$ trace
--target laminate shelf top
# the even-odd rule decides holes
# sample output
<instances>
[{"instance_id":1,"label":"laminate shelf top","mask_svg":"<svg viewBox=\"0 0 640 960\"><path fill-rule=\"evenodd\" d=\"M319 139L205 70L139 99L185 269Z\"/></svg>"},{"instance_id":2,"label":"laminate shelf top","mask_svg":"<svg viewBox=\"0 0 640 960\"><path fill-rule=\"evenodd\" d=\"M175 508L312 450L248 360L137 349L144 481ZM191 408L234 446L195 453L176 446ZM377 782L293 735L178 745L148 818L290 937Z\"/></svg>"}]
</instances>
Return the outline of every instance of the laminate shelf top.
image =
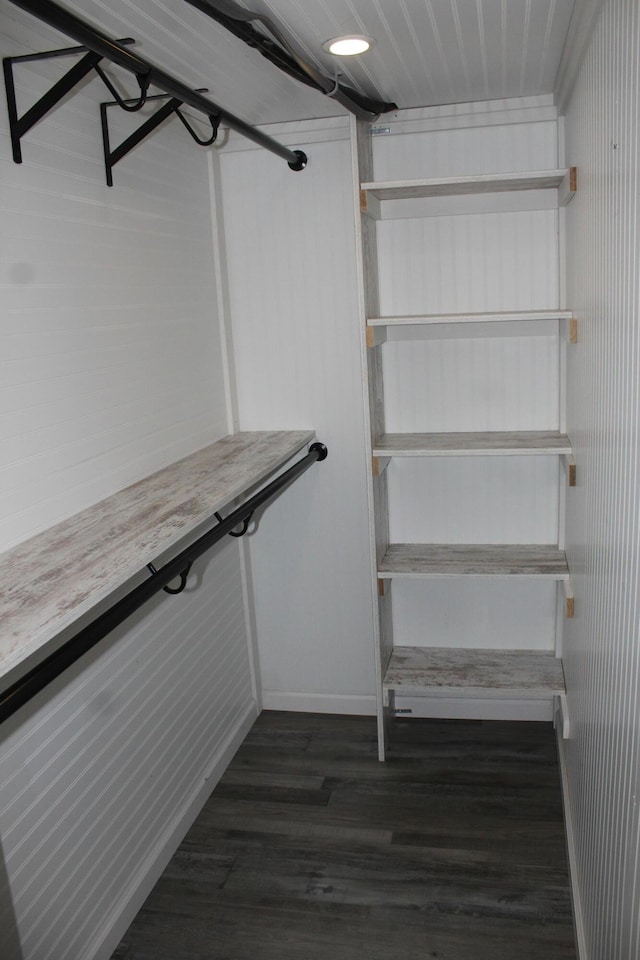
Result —
<instances>
[{"instance_id":1,"label":"laminate shelf top","mask_svg":"<svg viewBox=\"0 0 640 960\"><path fill-rule=\"evenodd\" d=\"M566 693L562 662L552 652L523 650L502 650L413 647L395 647L392 653L383 683L384 691L396 691L406 695L450 696L475 698L546 699Z\"/></svg>"},{"instance_id":2,"label":"laminate shelf top","mask_svg":"<svg viewBox=\"0 0 640 960\"><path fill-rule=\"evenodd\" d=\"M468 195L512 191L553 189L560 187L570 171L566 169L552 169L550 170L515 173L502 173L446 178L417 179L400 181L390 181L366 182L361 184L361 189L379 200L414 199L433 197Z\"/></svg>"},{"instance_id":3,"label":"laminate shelf top","mask_svg":"<svg viewBox=\"0 0 640 960\"><path fill-rule=\"evenodd\" d=\"M494 432L417 433L386 433L375 441L372 455L380 457L470 456L503 455L570 455L572 450L568 436L557 432L526 431L522 432Z\"/></svg>"},{"instance_id":4,"label":"laminate shelf top","mask_svg":"<svg viewBox=\"0 0 640 960\"><path fill-rule=\"evenodd\" d=\"M574 312L570 310L529 310L525 311L501 311L497 312L428 314L420 315L372 317L367 320L367 325L371 327L382 326L392 327L397 326L472 323L514 322L518 321L571 320Z\"/></svg>"},{"instance_id":5,"label":"laminate shelf top","mask_svg":"<svg viewBox=\"0 0 640 960\"><path fill-rule=\"evenodd\" d=\"M486 545L414 543L395 543L389 545L377 572L380 579L403 578L423 578L473 576L534 578L561 581L569 581L569 572L565 553L552 545Z\"/></svg>"},{"instance_id":6,"label":"laminate shelf top","mask_svg":"<svg viewBox=\"0 0 640 960\"><path fill-rule=\"evenodd\" d=\"M242 432L224 438L145 478L0 555L0 580L4 587L0 602L0 677L5 677L43 648L166 551L196 531L200 525L213 519L214 513L252 491L315 438L314 431L279 431L275 432Z\"/></svg>"}]
</instances>

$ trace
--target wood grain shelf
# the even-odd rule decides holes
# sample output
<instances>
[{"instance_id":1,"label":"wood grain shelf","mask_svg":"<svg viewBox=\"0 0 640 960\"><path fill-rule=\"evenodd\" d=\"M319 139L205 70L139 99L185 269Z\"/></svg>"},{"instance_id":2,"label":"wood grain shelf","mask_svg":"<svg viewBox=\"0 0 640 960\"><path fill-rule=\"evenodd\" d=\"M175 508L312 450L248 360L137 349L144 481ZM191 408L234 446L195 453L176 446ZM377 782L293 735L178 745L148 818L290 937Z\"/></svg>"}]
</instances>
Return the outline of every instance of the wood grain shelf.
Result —
<instances>
[{"instance_id":1,"label":"wood grain shelf","mask_svg":"<svg viewBox=\"0 0 640 960\"><path fill-rule=\"evenodd\" d=\"M492 193L557 189L560 203L567 204L575 192L575 168L513 173L503 173L447 178L418 179L399 181L370 181L361 184L361 210L374 219L381 219L381 202L396 200L410 200L439 197L468 196Z\"/></svg>"},{"instance_id":2,"label":"wood grain shelf","mask_svg":"<svg viewBox=\"0 0 640 960\"><path fill-rule=\"evenodd\" d=\"M75 624L162 554L193 534L204 522L214 523L214 512L223 509L240 497L246 497L315 437L314 431L241 432L224 438L147 477L0 555L0 579L4 586L0 604L0 618L3 628L0 640L0 677L6 677L34 657L41 657L59 645L61 632Z\"/></svg>"},{"instance_id":3,"label":"wood grain shelf","mask_svg":"<svg viewBox=\"0 0 640 960\"><path fill-rule=\"evenodd\" d=\"M383 690L386 700L391 691L407 696L434 696L488 699L548 699L566 694L562 662L552 652L523 650L470 649L408 646L394 648L383 680Z\"/></svg>"},{"instance_id":4,"label":"wood grain shelf","mask_svg":"<svg viewBox=\"0 0 640 960\"><path fill-rule=\"evenodd\" d=\"M391 457L417 457L515 455L571 455L572 450L568 435L557 432L531 431L509 432L494 432L417 433L391 433L385 434L376 440L373 447L373 456L382 458Z\"/></svg>"},{"instance_id":5,"label":"wood grain shelf","mask_svg":"<svg viewBox=\"0 0 640 960\"><path fill-rule=\"evenodd\" d=\"M574 319L572 310L530 310L524 311L431 314L400 316L378 317L367 318L367 327L390 327L416 325L510 322L524 321L565 320L570 322Z\"/></svg>"},{"instance_id":6,"label":"wood grain shelf","mask_svg":"<svg viewBox=\"0 0 640 960\"><path fill-rule=\"evenodd\" d=\"M378 577L382 579L405 578L417 579L472 576L505 578L510 577L541 579L569 582L569 572L565 552L552 545L526 545L402 543L392 543L388 547L378 568Z\"/></svg>"}]
</instances>

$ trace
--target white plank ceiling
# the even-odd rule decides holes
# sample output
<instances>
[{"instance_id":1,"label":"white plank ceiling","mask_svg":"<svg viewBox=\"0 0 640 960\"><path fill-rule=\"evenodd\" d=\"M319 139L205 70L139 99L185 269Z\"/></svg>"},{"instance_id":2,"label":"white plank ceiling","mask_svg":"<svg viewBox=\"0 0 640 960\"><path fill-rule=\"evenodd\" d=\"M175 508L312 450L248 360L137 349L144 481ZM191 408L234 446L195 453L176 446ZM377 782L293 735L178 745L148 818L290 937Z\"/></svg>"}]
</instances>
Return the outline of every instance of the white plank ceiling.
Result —
<instances>
[{"instance_id":1,"label":"white plank ceiling","mask_svg":"<svg viewBox=\"0 0 640 960\"><path fill-rule=\"evenodd\" d=\"M457 102L552 93L575 0L243 0L246 7L271 17L291 38L310 61L323 66L330 73L340 72L345 82L368 94L396 102L401 109ZM339 115L345 110L333 100L292 80L241 41L182 0L114 0L108 6L98 0L69 0L66 6L116 36L134 35L140 54L194 86L208 86L212 100L251 124ZM335 58L321 50L322 42L334 36L352 32L368 34L376 40L374 48L358 58ZM3 4L5 17L24 18L30 17L8 4ZM56 35L42 26L42 38Z\"/></svg>"},{"instance_id":2,"label":"white plank ceiling","mask_svg":"<svg viewBox=\"0 0 640 960\"><path fill-rule=\"evenodd\" d=\"M286 25L309 57L323 64L328 71L340 70L347 82L372 95L396 102L401 108L550 93L553 86L573 7L573 0L320 0L252 0L253 6ZM320 44L329 37L354 32L373 37L377 44L362 57L336 58L323 52Z\"/></svg>"}]
</instances>

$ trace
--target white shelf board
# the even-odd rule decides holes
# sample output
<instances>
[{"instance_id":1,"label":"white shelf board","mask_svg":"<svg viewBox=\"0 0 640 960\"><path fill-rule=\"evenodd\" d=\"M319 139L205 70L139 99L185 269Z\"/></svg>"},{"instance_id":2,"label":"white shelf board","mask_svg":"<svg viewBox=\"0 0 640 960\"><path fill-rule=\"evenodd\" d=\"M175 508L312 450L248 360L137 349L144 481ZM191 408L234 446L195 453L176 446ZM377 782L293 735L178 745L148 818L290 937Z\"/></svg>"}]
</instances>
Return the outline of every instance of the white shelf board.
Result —
<instances>
[{"instance_id":1,"label":"white shelf board","mask_svg":"<svg viewBox=\"0 0 640 960\"><path fill-rule=\"evenodd\" d=\"M506 578L516 577L569 582L569 571L565 553L556 546L548 545L395 543L389 545L378 568L379 579L406 578L414 579L471 576Z\"/></svg>"},{"instance_id":2,"label":"white shelf board","mask_svg":"<svg viewBox=\"0 0 640 960\"><path fill-rule=\"evenodd\" d=\"M397 647L393 650L383 681L383 692L394 691L404 696L433 696L487 699L547 699L565 694L565 684L562 663L552 652L541 651L499 650L428 647Z\"/></svg>"},{"instance_id":3,"label":"white shelf board","mask_svg":"<svg viewBox=\"0 0 640 960\"><path fill-rule=\"evenodd\" d=\"M375 201L385 201L403 199L416 199L434 197L472 195L513 191L544 190L560 187L570 173L566 168L516 173L502 173L446 178L417 179L398 181L375 181L362 183L361 187L365 201L372 197L376 199L373 204L365 203L365 211L374 217L380 216L379 205Z\"/></svg>"},{"instance_id":4,"label":"white shelf board","mask_svg":"<svg viewBox=\"0 0 640 960\"><path fill-rule=\"evenodd\" d=\"M503 323L520 321L573 320L573 312L569 310L529 310L525 311L432 314L382 317L372 317L367 320L368 327L390 327L416 325L454 324L481 323Z\"/></svg>"},{"instance_id":5,"label":"white shelf board","mask_svg":"<svg viewBox=\"0 0 640 960\"><path fill-rule=\"evenodd\" d=\"M381 457L493 456L516 455L571 455L572 450L568 435L553 431L545 432L541 431L493 432L416 433L386 433L375 441L372 456Z\"/></svg>"},{"instance_id":6,"label":"white shelf board","mask_svg":"<svg viewBox=\"0 0 640 960\"><path fill-rule=\"evenodd\" d=\"M315 438L314 431L242 432L225 438L145 478L0 555L0 581L4 586L0 602L0 677L4 677L37 655L41 657L46 646L166 551L195 532L200 525L214 519L214 513L252 491Z\"/></svg>"}]
</instances>

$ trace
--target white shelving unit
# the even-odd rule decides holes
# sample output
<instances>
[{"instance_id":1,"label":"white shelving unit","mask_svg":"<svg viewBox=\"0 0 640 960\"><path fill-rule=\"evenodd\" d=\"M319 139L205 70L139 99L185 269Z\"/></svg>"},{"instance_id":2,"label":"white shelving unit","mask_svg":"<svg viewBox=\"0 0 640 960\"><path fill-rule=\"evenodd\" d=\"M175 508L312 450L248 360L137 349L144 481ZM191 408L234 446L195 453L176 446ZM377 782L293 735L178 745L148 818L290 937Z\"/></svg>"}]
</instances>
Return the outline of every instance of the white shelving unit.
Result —
<instances>
[{"instance_id":1,"label":"white shelving unit","mask_svg":"<svg viewBox=\"0 0 640 960\"><path fill-rule=\"evenodd\" d=\"M436 644L411 646L394 644L390 585L397 580L428 581L470 578L511 581L556 582L566 595L566 615L573 615L573 600L568 567L559 532L558 543L432 543L390 542L388 465L396 459L459 458L461 471L469 468L468 458L524 457L557 457L565 469L557 474L575 485L575 469L569 437L560 430L469 430L418 432L386 432L385 414L383 345L390 339L429 339L429 334L448 340L447 330L455 330L454 337L508 336L525 323L527 336L535 335L537 325L547 333L550 323L557 333L558 341L576 342L576 324L570 310L554 309L384 315L379 308L377 222L416 215L393 201L497 194L506 192L553 191L552 208L568 203L577 188L575 170L558 169L403 181L374 181L370 137L365 125L354 124L360 215L361 303L368 382L372 469L369 492L372 552L377 557L373 574L377 582L378 608L376 654L378 685L380 758L384 759L390 719L394 716L394 696L555 701L565 693L562 665L557 649L484 649ZM557 380L562 393L563 371ZM442 205L431 215L442 216ZM559 500L564 496L559 479ZM562 349L557 364L562 367Z\"/></svg>"}]
</instances>

